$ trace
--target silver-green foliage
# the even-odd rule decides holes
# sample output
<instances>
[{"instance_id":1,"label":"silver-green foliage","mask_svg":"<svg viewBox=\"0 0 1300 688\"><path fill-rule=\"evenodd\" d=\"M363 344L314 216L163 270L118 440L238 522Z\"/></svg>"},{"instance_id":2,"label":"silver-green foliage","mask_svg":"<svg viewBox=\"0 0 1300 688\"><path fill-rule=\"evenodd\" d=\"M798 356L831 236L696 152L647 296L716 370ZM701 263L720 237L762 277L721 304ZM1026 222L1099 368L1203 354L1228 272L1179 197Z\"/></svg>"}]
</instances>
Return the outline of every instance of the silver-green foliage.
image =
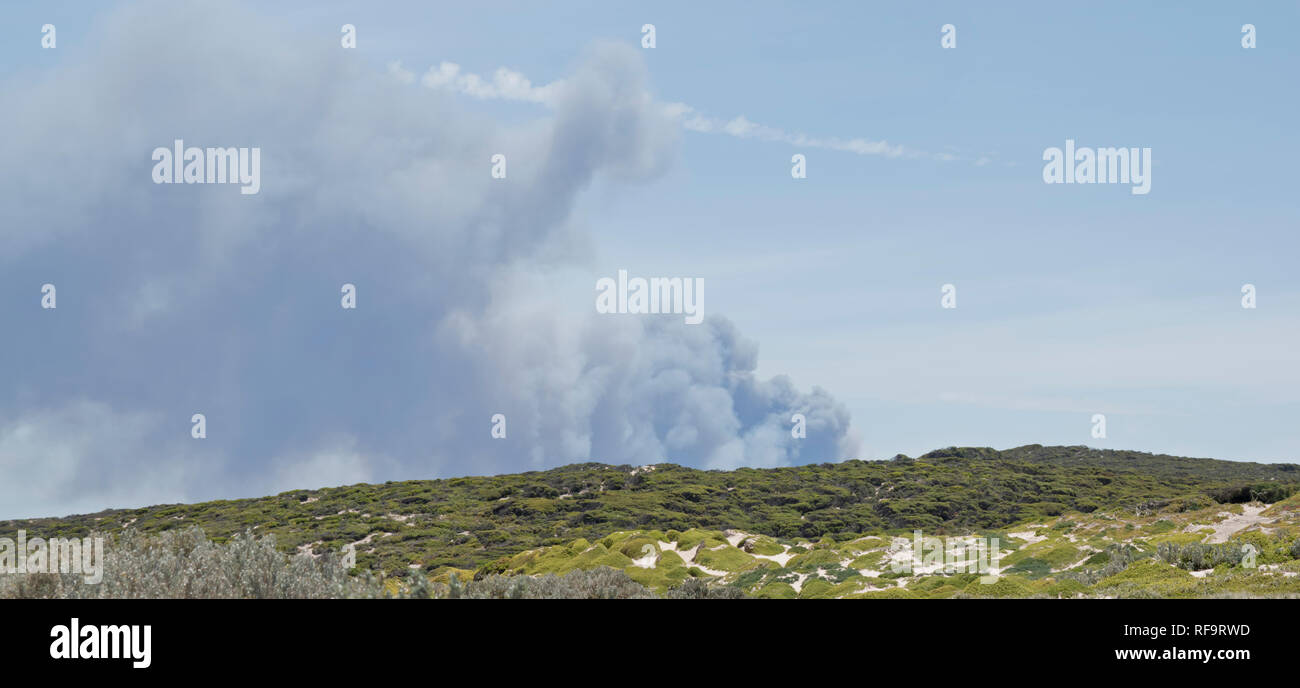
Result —
<instances>
[{"instance_id":1,"label":"silver-green foliage","mask_svg":"<svg viewBox=\"0 0 1300 688\"><path fill-rule=\"evenodd\" d=\"M489 575L477 580L462 582L453 575L448 585L439 585L434 588L433 597L441 599L649 599L657 597L654 593L630 578L622 571L606 567L589 570L574 570L563 576L551 574L536 577Z\"/></svg>"},{"instance_id":2,"label":"silver-green foliage","mask_svg":"<svg viewBox=\"0 0 1300 688\"><path fill-rule=\"evenodd\" d=\"M81 598L326 598L379 596L380 584L371 576L351 576L344 570L339 556L331 554L315 557L308 555L289 556L276 549L273 536L257 536L248 531L237 535L224 545L207 539L202 528L192 527L146 536L129 529L105 543L102 580L95 584L86 583L83 576L74 574L38 574L0 575L0 597Z\"/></svg>"},{"instance_id":3,"label":"silver-green foliage","mask_svg":"<svg viewBox=\"0 0 1300 688\"><path fill-rule=\"evenodd\" d=\"M551 574L536 577L491 575L475 580L463 583L453 576L447 584L434 587L433 596L440 599L653 599L658 597L655 593L633 580L623 571L607 567L588 570L574 570L562 576ZM665 597L671 599L733 599L746 597L739 588L723 585L711 585L695 579L689 579L680 586L669 590Z\"/></svg>"},{"instance_id":4,"label":"silver-green foliage","mask_svg":"<svg viewBox=\"0 0 1300 688\"><path fill-rule=\"evenodd\" d=\"M105 543L102 581L89 585L80 574L44 574L0 575L0 598L127 598L317 598L486 599L632 599L655 598L655 594L619 570L605 567L589 570L575 570L563 576L549 575L536 577L491 575L464 583L452 575L448 584L434 583L421 573L412 571L399 585L387 587L369 571L353 576L344 570L340 556L330 553L315 557L305 554L290 556L276 550L274 537L242 533L223 544L209 540L201 528L191 527L147 536L130 529ZM696 599L744 596L737 589L691 581L672 591L666 597Z\"/></svg>"}]
</instances>

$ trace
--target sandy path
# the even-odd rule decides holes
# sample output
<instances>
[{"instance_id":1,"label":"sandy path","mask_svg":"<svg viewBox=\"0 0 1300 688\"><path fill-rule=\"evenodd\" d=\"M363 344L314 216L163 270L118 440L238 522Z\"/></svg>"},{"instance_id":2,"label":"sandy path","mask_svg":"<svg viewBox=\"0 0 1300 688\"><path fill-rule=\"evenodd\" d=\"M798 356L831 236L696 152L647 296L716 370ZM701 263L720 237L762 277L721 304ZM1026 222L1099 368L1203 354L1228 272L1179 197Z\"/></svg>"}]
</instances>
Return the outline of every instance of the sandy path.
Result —
<instances>
[{"instance_id":1,"label":"sandy path","mask_svg":"<svg viewBox=\"0 0 1300 688\"><path fill-rule=\"evenodd\" d=\"M1269 520L1259 514L1266 509L1267 505L1257 506L1243 505L1243 514L1238 515L1234 514L1213 526L1214 533L1208 537L1207 543L1225 543L1234 534L1251 526Z\"/></svg>"}]
</instances>

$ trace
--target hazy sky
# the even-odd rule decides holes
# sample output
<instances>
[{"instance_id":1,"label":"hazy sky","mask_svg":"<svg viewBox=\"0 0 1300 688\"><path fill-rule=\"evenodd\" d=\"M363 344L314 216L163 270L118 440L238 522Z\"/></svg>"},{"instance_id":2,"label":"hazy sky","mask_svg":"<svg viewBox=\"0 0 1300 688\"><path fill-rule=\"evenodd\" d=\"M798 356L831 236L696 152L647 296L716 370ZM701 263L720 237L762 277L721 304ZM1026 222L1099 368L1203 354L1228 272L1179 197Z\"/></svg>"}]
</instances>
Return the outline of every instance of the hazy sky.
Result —
<instances>
[{"instance_id":1,"label":"hazy sky","mask_svg":"<svg viewBox=\"0 0 1300 688\"><path fill-rule=\"evenodd\" d=\"M539 469L588 460L727 468L911 455L950 445L1074 444L1258 461L1296 460L1300 407L1297 156L1295 5L1202 3L1180 6L928 3L383 3L377 8L316 1L230 9L230 3L6 6L0 13L0 319L0 519L265 493L298 487ZM180 137L194 146L260 146L261 193L247 197L228 185L154 185L150 153ZM685 325L680 317L595 314L593 282L623 269L634 275L703 279L705 324ZM1044 184L1042 153L1070 139L1080 146L1151 148L1151 193L1136 196L1123 184ZM339 308L342 283L358 285L357 310ZM39 307L43 283L58 286L58 309ZM808 416L808 438L789 436L793 412ZM489 157L508 157L507 179L491 179ZM507 438L490 437L490 415L506 414ZM340 47L340 25L356 25L357 49ZM205 413L208 437L191 438L191 414ZM807 179L791 178L791 155L806 155ZM956 285L957 308L940 307L941 285ZM57 48L40 48L44 23L57 26ZM1257 309L1242 309L1242 286L1256 285ZM956 48L940 47L942 25L956 25ZM1242 49L1244 23L1256 25L1258 47ZM656 47L641 48L642 24L655 24ZM1091 436L1096 413L1106 414L1106 438Z\"/></svg>"}]
</instances>

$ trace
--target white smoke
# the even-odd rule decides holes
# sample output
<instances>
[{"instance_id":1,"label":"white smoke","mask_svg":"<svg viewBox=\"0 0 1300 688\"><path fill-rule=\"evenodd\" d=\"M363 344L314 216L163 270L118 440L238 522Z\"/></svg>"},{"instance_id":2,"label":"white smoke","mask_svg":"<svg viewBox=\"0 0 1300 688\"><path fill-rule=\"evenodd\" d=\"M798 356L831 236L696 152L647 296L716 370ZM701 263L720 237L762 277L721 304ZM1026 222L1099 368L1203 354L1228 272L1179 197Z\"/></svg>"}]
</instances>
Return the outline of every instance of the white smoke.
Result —
<instances>
[{"instance_id":1,"label":"white smoke","mask_svg":"<svg viewBox=\"0 0 1300 688\"><path fill-rule=\"evenodd\" d=\"M598 176L631 183L654 177L671 164L681 128L649 92L639 53L630 47L597 44L549 96L551 108L532 123L506 128L462 109L460 96L407 84L318 42L298 38L228 4L159 3L127 8L95 30L102 43L71 65L24 74L3 85L7 103L0 117L0 262L4 310L17 336L4 337L0 394L0 517L58 515L76 509L259 494L329 480L409 479L528 470L590 460L618 463L674 462L717 469L837 460L856 452L846 409L821 390L801 394L786 378L756 379L757 349L721 317L691 328L678 317L611 317L553 302L529 286L545 281L557 255L579 260L591 240L569 219L575 198ZM255 197L226 185L154 186L149 152L178 138L197 146L260 146L263 190ZM38 308L39 284L58 284L58 310ZM509 151L508 181L490 179L489 158ZM339 309L339 285L358 284L358 310ZM189 439L189 418L196 411L207 415L208 439ZM508 418L508 439L490 439L488 418L499 411ZM807 415L808 439L792 439L790 416ZM34 480L48 483L39 493L23 487Z\"/></svg>"}]
</instances>

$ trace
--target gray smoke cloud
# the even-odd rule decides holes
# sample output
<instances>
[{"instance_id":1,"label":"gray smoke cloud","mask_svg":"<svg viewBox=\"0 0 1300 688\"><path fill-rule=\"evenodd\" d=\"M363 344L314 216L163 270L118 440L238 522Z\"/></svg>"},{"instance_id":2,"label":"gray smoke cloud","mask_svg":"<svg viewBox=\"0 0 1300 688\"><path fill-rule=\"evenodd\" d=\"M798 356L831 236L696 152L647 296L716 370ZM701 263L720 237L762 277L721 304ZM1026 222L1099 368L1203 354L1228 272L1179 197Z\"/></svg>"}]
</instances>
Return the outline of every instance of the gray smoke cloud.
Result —
<instances>
[{"instance_id":1,"label":"gray smoke cloud","mask_svg":"<svg viewBox=\"0 0 1300 688\"><path fill-rule=\"evenodd\" d=\"M0 119L0 302L7 328L0 346L0 518L50 515L359 482L529 470L589 460L617 463L674 462L705 467L770 466L847 458L857 450L846 408L824 391L800 392L787 378L757 379L757 347L716 314L694 327L677 316L598 316L590 304L557 304L544 288L556 266L583 266L593 239L571 217L575 199L598 177L631 184L653 178L672 164L680 128L650 95L639 52L625 45L595 44L564 79L550 110L534 121L506 126L467 109L457 96L406 83L321 41L304 39L229 5L160 3L133 7L108 17L82 60L12 78ZM150 153L178 138L193 146L259 146L262 150L261 193L245 197L229 185L154 185ZM509 154L508 181L490 179L489 160L497 151ZM338 291L344 282L358 285L358 309L342 311ZM191 413L207 415L208 439L189 438ZM58 286L58 309L38 307L43 283ZM790 417L798 411L808 418L807 439L792 439ZM506 414L508 438L492 440L488 418Z\"/></svg>"}]
</instances>

